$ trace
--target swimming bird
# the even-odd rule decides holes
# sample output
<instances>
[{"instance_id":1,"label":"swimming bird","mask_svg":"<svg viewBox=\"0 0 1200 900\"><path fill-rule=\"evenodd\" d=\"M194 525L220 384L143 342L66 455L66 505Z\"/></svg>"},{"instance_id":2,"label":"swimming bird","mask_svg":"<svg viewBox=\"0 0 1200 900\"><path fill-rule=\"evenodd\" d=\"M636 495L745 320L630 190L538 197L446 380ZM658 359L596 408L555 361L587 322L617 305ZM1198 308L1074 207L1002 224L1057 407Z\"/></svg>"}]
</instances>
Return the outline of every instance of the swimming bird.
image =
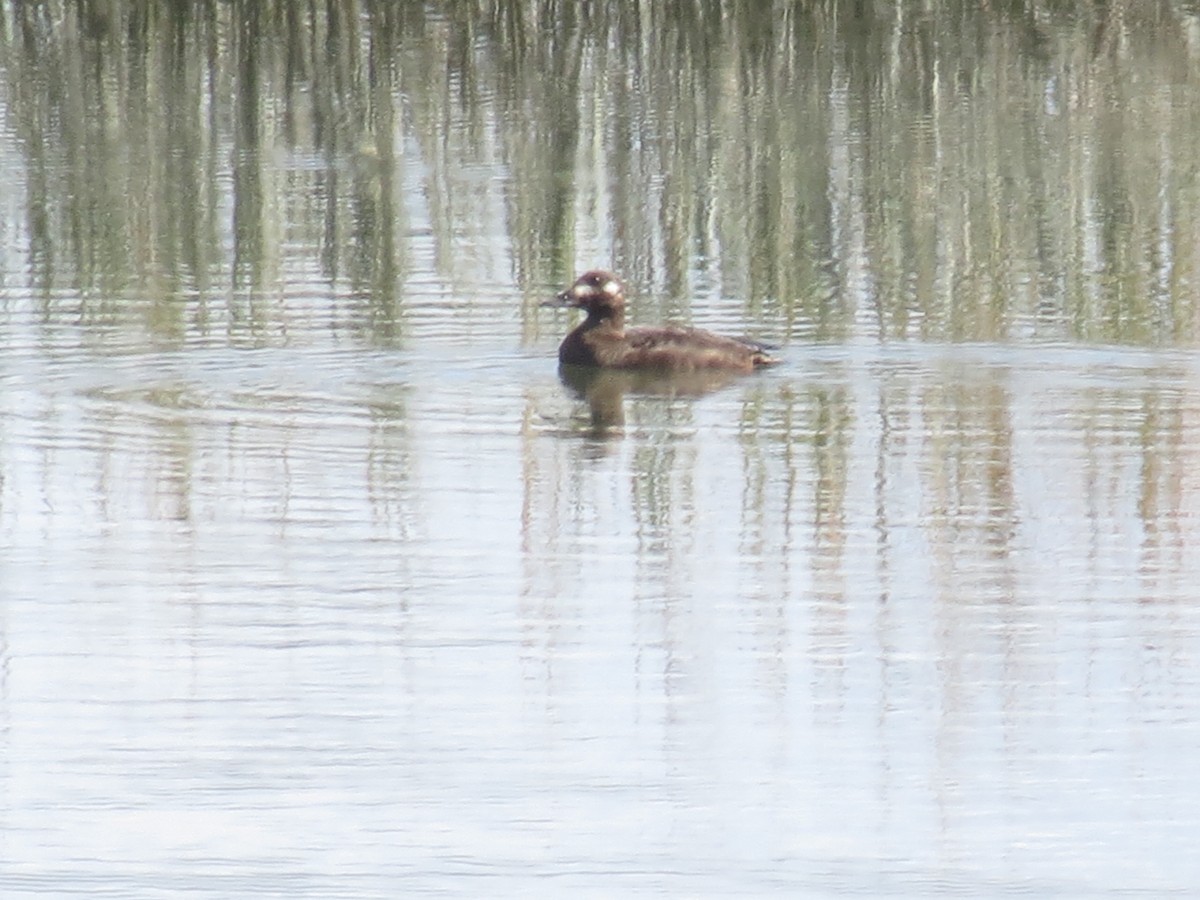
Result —
<instances>
[{"instance_id":1,"label":"swimming bird","mask_svg":"<svg viewBox=\"0 0 1200 900\"><path fill-rule=\"evenodd\" d=\"M701 329L679 326L625 327L625 287L612 273L593 269L581 275L572 286L544 305L581 308L587 312L586 320L568 334L559 347L559 359L562 364L621 369L657 369L675 371L714 369L746 372L779 362L764 345L748 339L725 336Z\"/></svg>"}]
</instances>

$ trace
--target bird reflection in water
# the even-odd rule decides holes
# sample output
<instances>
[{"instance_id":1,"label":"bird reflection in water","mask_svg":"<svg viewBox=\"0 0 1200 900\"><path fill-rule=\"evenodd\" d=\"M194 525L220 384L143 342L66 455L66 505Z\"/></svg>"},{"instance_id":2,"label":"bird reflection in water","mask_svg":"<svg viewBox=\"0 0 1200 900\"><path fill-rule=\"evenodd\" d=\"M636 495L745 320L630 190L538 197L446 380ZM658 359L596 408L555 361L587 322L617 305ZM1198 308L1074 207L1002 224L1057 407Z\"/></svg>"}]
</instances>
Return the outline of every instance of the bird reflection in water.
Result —
<instances>
[{"instance_id":1,"label":"bird reflection in water","mask_svg":"<svg viewBox=\"0 0 1200 900\"><path fill-rule=\"evenodd\" d=\"M624 370L562 364L558 369L560 381L589 407L589 432L594 436L608 436L620 432L625 423L624 401L627 394L639 397L673 398L678 397L698 398L719 389L737 379L741 373L719 369L707 369L684 371L669 370Z\"/></svg>"}]
</instances>

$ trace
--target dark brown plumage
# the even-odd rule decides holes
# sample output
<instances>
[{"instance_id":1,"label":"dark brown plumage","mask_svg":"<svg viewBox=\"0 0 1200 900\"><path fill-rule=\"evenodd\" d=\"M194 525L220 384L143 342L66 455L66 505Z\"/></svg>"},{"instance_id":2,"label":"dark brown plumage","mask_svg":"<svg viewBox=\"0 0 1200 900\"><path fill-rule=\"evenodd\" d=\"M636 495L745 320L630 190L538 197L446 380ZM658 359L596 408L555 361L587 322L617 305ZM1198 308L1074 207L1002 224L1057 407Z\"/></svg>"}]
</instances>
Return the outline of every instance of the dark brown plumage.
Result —
<instances>
[{"instance_id":1,"label":"dark brown plumage","mask_svg":"<svg viewBox=\"0 0 1200 900\"><path fill-rule=\"evenodd\" d=\"M587 312L585 321L568 334L559 347L559 359L562 364L624 369L663 369L681 371L720 369L748 372L758 367L777 363L765 346L749 340L724 336L700 329L675 326L625 328L625 298L622 283L609 272L594 270L582 274L570 288L557 295L551 305L577 307Z\"/></svg>"}]
</instances>

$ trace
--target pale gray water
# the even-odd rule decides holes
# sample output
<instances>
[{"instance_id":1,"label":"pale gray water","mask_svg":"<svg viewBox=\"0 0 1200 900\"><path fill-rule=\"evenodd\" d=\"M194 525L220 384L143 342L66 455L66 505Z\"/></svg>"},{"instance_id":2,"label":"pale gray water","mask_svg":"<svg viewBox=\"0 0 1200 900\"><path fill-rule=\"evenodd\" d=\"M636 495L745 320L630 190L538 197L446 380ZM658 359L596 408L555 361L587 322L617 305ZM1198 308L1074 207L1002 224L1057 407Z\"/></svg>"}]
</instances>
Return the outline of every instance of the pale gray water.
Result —
<instances>
[{"instance_id":1,"label":"pale gray water","mask_svg":"<svg viewBox=\"0 0 1200 900\"><path fill-rule=\"evenodd\" d=\"M555 87L506 66L480 26L474 67L456 68L455 22L401 27L393 166L270 132L270 153L232 152L241 134L222 105L193 162L170 114L141 163L139 112L110 116L106 145L30 139L66 101L18 41L0 70L0 348L0 891L108 896L692 895L1190 894L1200 890L1200 552L1200 389L1190 224L1199 198L1180 110L1196 115L1192 56L1140 56L1137 19L1119 52L1085 20L1044 26L1057 43L1010 64L1009 23L985 22L972 103L929 110L864 49L923 28L881 17L859 39L818 18L804 27L868 58L804 89L781 60L812 53L802 28L760 57L722 23L711 67L684 54L658 108L623 108L554 168L538 156L560 115L586 130L603 91L509 106ZM536 306L579 269L602 262L628 272L640 322L672 317L779 341L784 364L699 397L627 394L606 429L558 378L553 354L571 318ZM757 111L798 109L829 156L800 154L826 181L766 176L761 196L704 178L686 133L659 155L663 116L701 116L697 132L760 152L797 123ZM1058 178L1058 138L1121 112L1161 135L1156 182L1140 156L1108 153L1105 173ZM931 132L933 181L889 175L905 143L878 124L847 140L859 104ZM119 95L162 59L119 42L99 55ZM1079 50L1102 112L1061 101L1054 72ZM986 106L996 79L1033 137L959 117ZM1129 66L1142 73L1149 106L1104 93ZM1030 208L1003 192L1027 176L1053 195ZM595 145L630 183L644 178L659 203L596 170ZM261 130L284 119L264 62ZM217 25L217 78L240 66ZM601 25L562 26L599 55ZM1083 161L1105 138L1085 135L1066 149ZM740 137L722 116L741 110L756 125ZM630 70L672 62L635 48ZM695 207L668 182L696 177ZM731 71L760 86L735 98ZM571 183L569 214L548 194ZM872 72L899 92L870 95ZM675 89L712 101L680 107Z\"/></svg>"}]
</instances>

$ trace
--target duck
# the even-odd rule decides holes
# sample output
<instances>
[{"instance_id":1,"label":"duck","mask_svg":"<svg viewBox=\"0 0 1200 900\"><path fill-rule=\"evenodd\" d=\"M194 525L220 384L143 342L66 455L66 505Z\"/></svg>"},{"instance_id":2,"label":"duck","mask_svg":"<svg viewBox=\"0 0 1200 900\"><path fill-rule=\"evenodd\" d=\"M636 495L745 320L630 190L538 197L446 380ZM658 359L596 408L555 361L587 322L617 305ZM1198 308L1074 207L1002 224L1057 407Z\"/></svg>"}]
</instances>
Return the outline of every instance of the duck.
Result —
<instances>
[{"instance_id":1,"label":"duck","mask_svg":"<svg viewBox=\"0 0 1200 900\"><path fill-rule=\"evenodd\" d=\"M573 284L543 305L584 309L587 318L566 336L559 348L559 364L626 370L663 370L677 372L716 370L747 372L779 362L766 345L747 339L727 336L696 328L671 325L625 327L626 288L616 276L605 270L590 270L579 276Z\"/></svg>"}]
</instances>

